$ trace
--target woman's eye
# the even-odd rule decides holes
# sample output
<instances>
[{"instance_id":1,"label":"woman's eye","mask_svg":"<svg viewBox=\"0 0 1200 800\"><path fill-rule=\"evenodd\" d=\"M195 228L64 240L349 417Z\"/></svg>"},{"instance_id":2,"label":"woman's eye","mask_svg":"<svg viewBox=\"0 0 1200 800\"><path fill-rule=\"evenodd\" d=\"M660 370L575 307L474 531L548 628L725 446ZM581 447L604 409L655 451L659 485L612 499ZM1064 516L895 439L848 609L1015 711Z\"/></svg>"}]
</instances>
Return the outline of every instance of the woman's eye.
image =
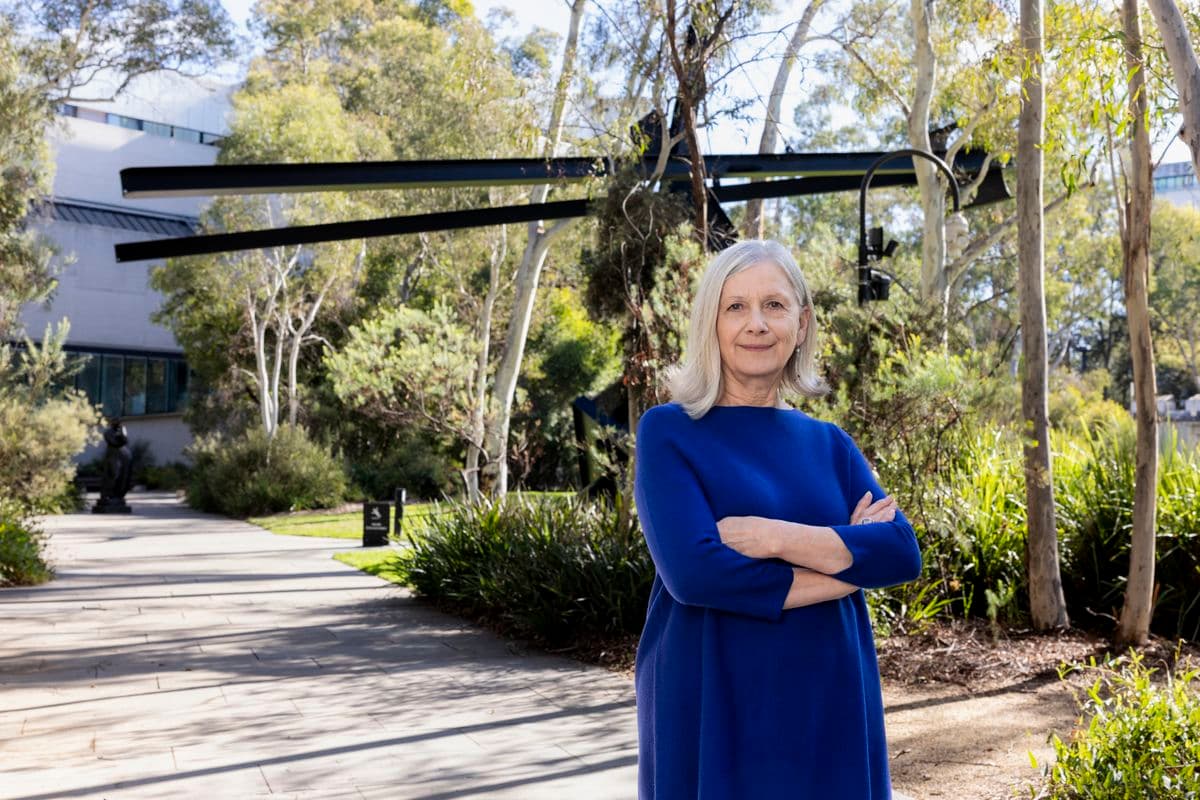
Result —
<instances>
[{"instance_id":1,"label":"woman's eye","mask_svg":"<svg viewBox=\"0 0 1200 800\"><path fill-rule=\"evenodd\" d=\"M739 303L735 302L728 307L728 310L735 310L742 305Z\"/></svg>"}]
</instances>

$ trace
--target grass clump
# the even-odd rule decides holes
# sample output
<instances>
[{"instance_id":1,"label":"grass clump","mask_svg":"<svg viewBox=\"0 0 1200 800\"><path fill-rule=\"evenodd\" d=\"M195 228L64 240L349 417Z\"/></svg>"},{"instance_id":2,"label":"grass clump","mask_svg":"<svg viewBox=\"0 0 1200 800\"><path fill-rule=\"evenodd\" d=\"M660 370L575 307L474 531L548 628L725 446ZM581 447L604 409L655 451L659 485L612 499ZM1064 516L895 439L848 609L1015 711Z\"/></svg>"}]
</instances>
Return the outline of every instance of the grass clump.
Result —
<instances>
[{"instance_id":1,"label":"grass clump","mask_svg":"<svg viewBox=\"0 0 1200 800\"><path fill-rule=\"evenodd\" d=\"M488 501L475 505L452 503L424 517L419 532L409 538L412 546L398 557L406 582L421 594L457 611L498 623L510 633L554 645L585 641L588 637L638 634L642 629L655 570L638 525L622 523L618 505L552 497L510 497L503 501Z\"/></svg>"},{"instance_id":2,"label":"grass clump","mask_svg":"<svg viewBox=\"0 0 1200 800\"><path fill-rule=\"evenodd\" d=\"M1085 669L1096 676L1079 701L1084 723L1064 742L1056 735L1051 737L1057 762L1044 768L1044 785L1030 793L1039 800L1193 800L1200 794L1200 670L1167 672L1162 682L1154 682L1155 670L1146 666L1140 654L1132 654L1099 667L1093 662Z\"/></svg>"},{"instance_id":3,"label":"grass clump","mask_svg":"<svg viewBox=\"0 0 1200 800\"><path fill-rule=\"evenodd\" d=\"M43 559L41 553L44 534L29 514L18 503L0 497L0 586L33 585L47 581L53 576L53 572Z\"/></svg>"}]
</instances>

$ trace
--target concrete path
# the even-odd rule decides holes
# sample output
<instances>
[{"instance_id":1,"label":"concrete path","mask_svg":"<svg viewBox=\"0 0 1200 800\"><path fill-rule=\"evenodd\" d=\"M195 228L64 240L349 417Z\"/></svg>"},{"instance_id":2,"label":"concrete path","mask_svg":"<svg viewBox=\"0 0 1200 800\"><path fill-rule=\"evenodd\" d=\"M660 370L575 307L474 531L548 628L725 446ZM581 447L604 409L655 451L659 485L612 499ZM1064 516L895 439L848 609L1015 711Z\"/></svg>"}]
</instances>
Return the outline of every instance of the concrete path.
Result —
<instances>
[{"instance_id":1,"label":"concrete path","mask_svg":"<svg viewBox=\"0 0 1200 800\"><path fill-rule=\"evenodd\" d=\"M632 683L619 676L563 658L521 653L498 638L414 603L407 591L331 560L331 553L354 548L354 541L278 536L254 526L190 512L167 495L135 495L132 517L74 514L46 520L59 577L45 586L0 591L0 799L41 800L56 798L416 798L636 798L636 721Z\"/></svg>"}]
</instances>

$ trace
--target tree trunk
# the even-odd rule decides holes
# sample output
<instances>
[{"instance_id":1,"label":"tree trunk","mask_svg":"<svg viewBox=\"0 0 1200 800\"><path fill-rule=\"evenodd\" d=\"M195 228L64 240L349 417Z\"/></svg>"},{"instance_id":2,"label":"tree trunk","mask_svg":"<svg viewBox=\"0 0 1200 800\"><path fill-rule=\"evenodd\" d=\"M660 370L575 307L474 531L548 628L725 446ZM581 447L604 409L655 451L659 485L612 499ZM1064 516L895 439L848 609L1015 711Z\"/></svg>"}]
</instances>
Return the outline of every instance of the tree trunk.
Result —
<instances>
[{"instance_id":1,"label":"tree trunk","mask_svg":"<svg viewBox=\"0 0 1200 800\"><path fill-rule=\"evenodd\" d=\"M1148 639L1154 590L1157 465L1158 455L1156 384L1148 302L1150 219L1152 199L1152 163L1148 128L1148 112L1138 0L1122 0L1122 20L1129 88L1132 137L1130 167L1125 202L1124 277L1136 410L1135 486L1129 572L1124 601L1116 635L1117 644L1123 646L1143 643Z\"/></svg>"},{"instance_id":2,"label":"tree trunk","mask_svg":"<svg viewBox=\"0 0 1200 800\"><path fill-rule=\"evenodd\" d=\"M766 116L758 150L760 154L774 154L778 142L779 122L783 97L800 47L807 39L812 20L824 0L810 0L801 17L789 42L777 71L769 98ZM763 201L760 197L747 202L744 235L748 238L762 238L764 234Z\"/></svg>"},{"instance_id":3,"label":"tree trunk","mask_svg":"<svg viewBox=\"0 0 1200 800\"><path fill-rule=\"evenodd\" d=\"M547 231L540 221L529 223L527 244L517 274L512 314L507 329L504 354L498 368L493 389L497 419L488 436L484 447L494 458L496 497L503 498L507 492L508 477L507 460L507 442L513 401L541 270L545 260L551 238L562 223ZM574 74L579 32L587 0L574 0L562 65L556 87L543 155L546 159L553 158L561 140L566 99ZM544 203L550 187L544 184L533 187L530 204Z\"/></svg>"},{"instance_id":4,"label":"tree trunk","mask_svg":"<svg viewBox=\"0 0 1200 800\"><path fill-rule=\"evenodd\" d=\"M922 256L920 296L924 302L936 304L942 320L943 336L945 332L949 300L945 264L945 187L936 167L922 159L913 158L920 193L923 216ZM911 18L916 49L915 55L916 73L915 92L908 119L908 130L911 146L928 152L932 150L929 132L930 108L936 82L937 63L931 36L934 7L934 0L911 0Z\"/></svg>"},{"instance_id":5,"label":"tree trunk","mask_svg":"<svg viewBox=\"0 0 1200 800\"><path fill-rule=\"evenodd\" d=\"M1024 468L1028 529L1026 557L1031 615L1034 627L1039 630L1068 627L1069 622L1061 580L1054 504L1052 459L1049 445L1047 341L1044 289L1043 144L1044 109L1043 62L1043 0L1020 0L1020 21L1023 74L1017 156L1018 253L1022 347L1022 414L1024 422Z\"/></svg>"},{"instance_id":6,"label":"tree trunk","mask_svg":"<svg viewBox=\"0 0 1200 800\"><path fill-rule=\"evenodd\" d=\"M480 445L484 441L486 430L487 373L493 309L499 291L500 273L507 251L507 226L500 226L500 238L493 249L489 266L489 288L482 304L479 333L480 347L473 388L474 394L470 425L470 441L468 445L466 472L466 485L469 503L477 503L481 498L479 472L480 457L484 454Z\"/></svg>"},{"instance_id":7,"label":"tree trunk","mask_svg":"<svg viewBox=\"0 0 1200 800\"><path fill-rule=\"evenodd\" d=\"M266 339L267 320L259 321L253 297L248 297L246 302L254 339L256 369L254 374L257 386L261 420L267 437L272 438L275 432L277 415L272 403L270 387L270 366L268 362Z\"/></svg>"},{"instance_id":8,"label":"tree trunk","mask_svg":"<svg viewBox=\"0 0 1200 800\"><path fill-rule=\"evenodd\" d=\"M1200 176L1200 66L1184 20L1174 0L1147 0L1161 34L1170 65L1175 78L1183 120L1183 129L1180 136L1191 150L1194 169Z\"/></svg>"},{"instance_id":9,"label":"tree trunk","mask_svg":"<svg viewBox=\"0 0 1200 800\"><path fill-rule=\"evenodd\" d=\"M678 41L677 22L677 0L666 0L666 36L673 70L676 76L678 91L676 102L682 113L683 131L688 148L695 234L702 248L708 247L706 173L698 138L696 109L704 89L695 85L703 76L704 63L697 56L699 45L681 55Z\"/></svg>"}]
</instances>

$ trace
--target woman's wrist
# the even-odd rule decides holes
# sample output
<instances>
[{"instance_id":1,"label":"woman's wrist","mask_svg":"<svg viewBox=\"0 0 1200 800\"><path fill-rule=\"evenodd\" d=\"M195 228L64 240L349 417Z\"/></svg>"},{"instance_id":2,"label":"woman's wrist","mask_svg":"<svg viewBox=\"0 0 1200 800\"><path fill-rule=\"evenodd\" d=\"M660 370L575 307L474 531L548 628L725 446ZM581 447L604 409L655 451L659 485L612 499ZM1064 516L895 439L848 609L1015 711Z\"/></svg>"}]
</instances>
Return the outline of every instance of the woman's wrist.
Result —
<instances>
[{"instance_id":1,"label":"woman's wrist","mask_svg":"<svg viewBox=\"0 0 1200 800\"><path fill-rule=\"evenodd\" d=\"M772 519L768 528L768 536L773 557L781 559L794 565L827 574L834 574L852 566L853 556L840 537L832 528Z\"/></svg>"}]
</instances>

